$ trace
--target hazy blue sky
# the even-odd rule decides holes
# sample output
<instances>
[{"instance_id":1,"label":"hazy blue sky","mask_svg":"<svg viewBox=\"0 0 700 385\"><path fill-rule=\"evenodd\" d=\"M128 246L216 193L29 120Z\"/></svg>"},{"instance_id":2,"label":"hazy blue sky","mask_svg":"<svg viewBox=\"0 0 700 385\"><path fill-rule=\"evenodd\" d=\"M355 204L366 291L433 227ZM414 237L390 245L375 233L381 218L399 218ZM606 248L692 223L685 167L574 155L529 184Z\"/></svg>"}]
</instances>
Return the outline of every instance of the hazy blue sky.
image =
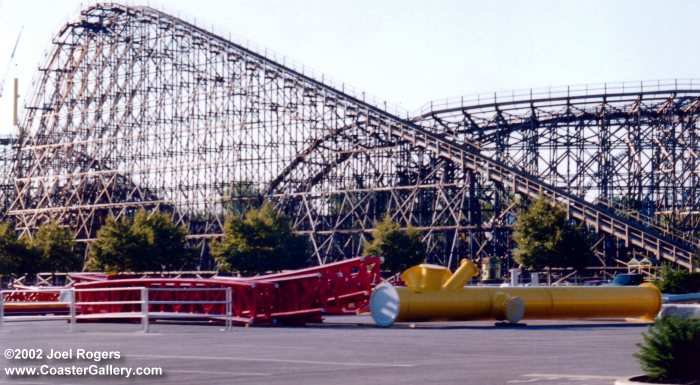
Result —
<instances>
[{"instance_id":1,"label":"hazy blue sky","mask_svg":"<svg viewBox=\"0 0 700 385\"><path fill-rule=\"evenodd\" d=\"M198 25L213 24L395 104L412 111L433 99L484 92L574 84L698 77L699 51L695 43L700 33L700 1L450 1L368 0L346 1L179 0L166 2L169 10L197 18ZM68 19L77 17L81 2L73 0L0 0L0 76L4 76L14 41L23 25L25 29L0 102L0 133L8 133L10 124L11 78L20 77L20 93L25 96L51 36Z\"/></svg>"}]
</instances>

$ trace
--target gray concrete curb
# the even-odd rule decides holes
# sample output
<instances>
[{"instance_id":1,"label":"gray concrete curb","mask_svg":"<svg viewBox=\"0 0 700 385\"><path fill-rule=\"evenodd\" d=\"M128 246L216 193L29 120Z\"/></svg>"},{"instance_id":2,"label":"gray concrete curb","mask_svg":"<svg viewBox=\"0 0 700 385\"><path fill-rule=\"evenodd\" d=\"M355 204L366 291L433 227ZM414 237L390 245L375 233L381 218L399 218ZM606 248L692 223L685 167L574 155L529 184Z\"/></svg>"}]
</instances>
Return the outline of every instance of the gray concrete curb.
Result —
<instances>
[{"instance_id":1,"label":"gray concrete curb","mask_svg":"<svg viewBox=\"0 0 700 385\"><path fill-rule=\"evenodd\" d=\"M658 317L661 318L672 316L683 318L687 318L700 319L700 304L667 304L663 305Z\"/></svg>"}]
</instances>

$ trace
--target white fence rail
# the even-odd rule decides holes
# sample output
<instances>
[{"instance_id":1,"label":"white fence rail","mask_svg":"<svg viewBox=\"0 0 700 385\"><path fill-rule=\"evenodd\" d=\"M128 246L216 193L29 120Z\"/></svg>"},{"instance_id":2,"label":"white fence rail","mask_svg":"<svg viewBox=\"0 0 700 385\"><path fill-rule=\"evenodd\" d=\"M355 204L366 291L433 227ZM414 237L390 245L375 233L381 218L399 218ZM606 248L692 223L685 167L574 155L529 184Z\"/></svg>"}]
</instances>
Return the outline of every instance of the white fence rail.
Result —
<instances>
[{"instance_id":1,"label":"white fence rail","mask_svg":"<svg viewBox=\"0 0 700 385\"><path fill-rule=\"evenodd\" d=\"M160 319L209 319L220 320L224 322L226 330L231 330L233 322L233 308L231 288L163 288L128 287L124 288L66 289L57 289L35 290L39 292L60 293L59 301L53 302L8 302L4 300L6 293L16 293L16 290L6 290L0 291L0 330L2 330L5 322L22 321L68 320L70 331L74 331L77 321L82 320L115 319L140 319L143 333L149 331L151 320ZM162 292L198 292L201 291L220 291L225 293L225 299L221 300L149 300L149 293ZM29 315L17 315L5 314L5 308L11 304L22 304L22 306L35 306L62 305L67 307L69 314ZM199 312L187 313L150 311L150 305L218 305L224 305L225 313L217 314ZM76 294L90 292L124 292L126 291L139 291L138 299L128 300L76 301ZM106 312L83 314L77 314L81 306L90 306L92 305L140 305L140 311L126 312Z\"/></svg>"}]
</instances>

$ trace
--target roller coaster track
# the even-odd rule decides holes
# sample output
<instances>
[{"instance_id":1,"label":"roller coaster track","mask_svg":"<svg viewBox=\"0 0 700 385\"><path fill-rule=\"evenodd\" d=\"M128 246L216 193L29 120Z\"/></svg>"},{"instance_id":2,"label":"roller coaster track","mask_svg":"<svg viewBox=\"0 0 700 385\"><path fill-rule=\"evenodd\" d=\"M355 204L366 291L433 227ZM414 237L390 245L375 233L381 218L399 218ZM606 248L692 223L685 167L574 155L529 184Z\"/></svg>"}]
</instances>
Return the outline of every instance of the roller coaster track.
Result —
<instances>
[{"instance_id":1,"label":"roller coaster track","mask_svg":"<svg viewBox=\"0 0 700 385\"><path fill-rule=\"evenodd\" d=\"M416 146L424 148L442 157L449 159L481 174L493 181L511 187L515 192L527 195L532 198L543 196L555 204L564 206L569 216L594 227L596 231L612 235L628 244L636 246L689 269L693 267L693 250L687 246L669 240L664 237L605 210L599 208L579 198L548 185L527 174L483 156L474 151L470 147L459 144L415 126L401 124L385 126L389 134L410 142Z\"/></svg>"},{"instance_id":2,"label":"roller coaster track","mask_svg":"<svg viewBox=\"0 0 700 385\"><path fill-rule=\"evenodd\" d=\"M569 217L592 226L596 231L611 235L625 242L626 246L637 246L659 257L689 269L695 269L694 250L692 246L679 242L661 234L654 228L643 226L613 212L599 207L561 189L544 183L536 177L480 154L477 147L468 143L460 143L450 140L443 135L432 133L410 121L398 117L337 90L329 89L340 97L351 100L367 111L368 125L381 128L390 136L408 142L414 146L419 147L483 175L487 179L511 188L514 192L526 195L531 198L544 197L554 204L565 208Z\"/></svg>"},{"instance_id":3,"label":"roller coaster track","mask_svg":"<svg viewBox=\"0 0 700 385\"><path fill-rule=\"evenodd\" d=\"M234 181L256 184L298 223L308 222L299 232L311 236L317 257L323 252L317 234L368 233L377 213L359 209L363 199L378 191L387 193L397 213L427 190L443 197L442 206L461 204L469 194L470 173L529 197L543 196L566 209L570 217L654 255L690 269L694 267L693 247L593 203L482 151L479 143L459 140L419 124L357 94L236 43L180 19L147 7L128 7L115 4L98 4L81 11L81 20L67 24L57 36L24 121L28 135L22 146L26 161L16 181L17 203L9 212L28 234L45 219L79 218L82 239L94 236L98 210L121 215L145 206L150 202L121 202L110 191L123 184L175 208L183 219L205 213L206 237L215 237L225 199L222 191ZM467 226L482 226L478 218L467 224L461 222L463 206L456 208L431 206L427 231L453 231L455 241ZM110 204L80 197L53 195L53 185L68 191L104 174L105 184L100 186L101 197ZM327 214L332 195L344 194L345 213ZM414 212L400 212L404 224L412 224ZM109 169L93 170L88 164L112 165ZM396 185L403 175L409 175L409 185ZM542 101L566 104L556 97ZM345 206L354 193L361 197ZM440 178L434 176L442 166L445 170ZM322 221L335 215L330 226ZM343 218L359 218L350 223Z\"/></svg>"},{"instance_id":4,"label":"roller coaster track","mask_svg":"<svg viewBox=\"0 0 700 385\"><path fill-rule=\"evenodd\" d=\"M12 137L1 136L0 139L0 220L4 220L8 206L13 196L13 187L11 182L12 178L12 171L13 166L16 162L16 148L15 150L16 140Z\"/></svg>"},{"instance_id":5,"label":"roller coaster track","mask_svg":"<svg viewBox=\"0 0 700 385\"><path fill-rule=\"evenodd\" d=\"M594 189L587 199L633 221L691 247L698 247L697 203L695 199L697 159L695 127L700 106L700 81L693 79L635 82L550 88L457 98L432 102L421 109L411 120L432 131L441 133L459 143L474 145L481 153L548 182L557 187L580 196L584 190ZM621 202L621 198L638 202L645 200L646 209ZM565 154L557 160L551 153ZM544 158L549 156L552 163L546 164Z\"/></svg>"},{"instance_id":6,"label":"roller coaster track","mask_svg":"<svg viewBox=\"0 0 700 385\"><path fill-rule=\"evenodd\" d=\"M587 224L595 228L596 232L606 233L624 241L626 246L635 246L643 249L658 257L672 262L688 269L695 269L694 250L692 246L679 242L661 234L655 228L647 227L588 202L559 188L546 184L536 177L480 154L477 147L468 143L459 143L451 140L440 134L432 133L410 121L398 117L337 90L329 89L340 97L351 100L367 111L368 126L376 126L386 131L389 136L408 142L414 146L419 147L483 175L487 179L511 188L514 192L523 194L531 198L544 197L554 204L565 207L569 217ZM373 119L373 113L382 116Z\"/></svg>"},{"instance_id":7,"label":"roller coaster track","mask_svg":"<svg viewBox=\"0 0 700 385\"><path fill-rule=\"evenodd\" d=\"M487 179L511 188L514 192L526 195L531 198L544 197L554 204L564 207L569 217L594 227L596 231L611 235L625 242L626 246L637 246L657 256L692 270L695 265L692 246L670 239L651 228L636 223L609 210L599 207L561 189L544 183L536 177L480 154L477 147L467 143L459 143L451 140L440 134L433 133L411 122L390 114L374 106L340 93L339 96L350 99L367 111L368 124L383 129L390 136L407 142L481 174Z\"/></svg>"}]
</instances>

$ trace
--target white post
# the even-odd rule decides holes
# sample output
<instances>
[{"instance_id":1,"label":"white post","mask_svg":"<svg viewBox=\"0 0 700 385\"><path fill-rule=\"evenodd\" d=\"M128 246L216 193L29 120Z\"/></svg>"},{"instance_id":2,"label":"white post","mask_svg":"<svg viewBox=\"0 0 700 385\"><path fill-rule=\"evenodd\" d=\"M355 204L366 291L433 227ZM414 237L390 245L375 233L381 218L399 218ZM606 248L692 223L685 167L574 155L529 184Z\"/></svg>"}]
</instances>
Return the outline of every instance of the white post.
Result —
<instances>
[{"instance_id":1,"label":"white post","mask_svg":"<svg viewBox=\"0 0 700 385\"><path fill-rule=\"evenodd\" d=\"M539 286L539 273L535 272L534 272L530 274L531 278L531 286Z\"/></svg>"},{"instance_id":2,"label":"white post","mask_svg":"<svg viewBox=\"0 0 700 385\"><path fill-rule=\"evenodd\" d=\"M70 322L70 331L73 333L76 322L76 293L74 288L69 292L70 294L70 302L69 306Z\"/></svg>"},{"instance_id":3,"label":"white post","mask_svg":"<svg viewBox=\"0 0 700 385\"><path fill-rule=\"evenodd\" d=\"M509 270L511 274L511 280L510 284L512 288L513 287L518 286L521 270L517 268L513 268Z\"/></svg>"},{"instance_id":4,"label":"white post","mask_svg":"<svg viewBox=\"0 0 700 385\"><path fill-rule=\"evenodd\" d=\"M232 291L230 287L226 287L226 310L227 320L226 318L227 326L227 330L231 330L232 326Z\"/></svg>"},{"instance_id":5,"label":"white post","mask_svg":"<svg viewBox=\"0 0 700 385\"><path fill-rule=\"evenodd\" d=\"M149 317L148 310L149 312L148 297L148 289L144 286L141 290L141 302L142 324L143 332L148 334L149 330Z\"/></svg>"}]
</instances>

